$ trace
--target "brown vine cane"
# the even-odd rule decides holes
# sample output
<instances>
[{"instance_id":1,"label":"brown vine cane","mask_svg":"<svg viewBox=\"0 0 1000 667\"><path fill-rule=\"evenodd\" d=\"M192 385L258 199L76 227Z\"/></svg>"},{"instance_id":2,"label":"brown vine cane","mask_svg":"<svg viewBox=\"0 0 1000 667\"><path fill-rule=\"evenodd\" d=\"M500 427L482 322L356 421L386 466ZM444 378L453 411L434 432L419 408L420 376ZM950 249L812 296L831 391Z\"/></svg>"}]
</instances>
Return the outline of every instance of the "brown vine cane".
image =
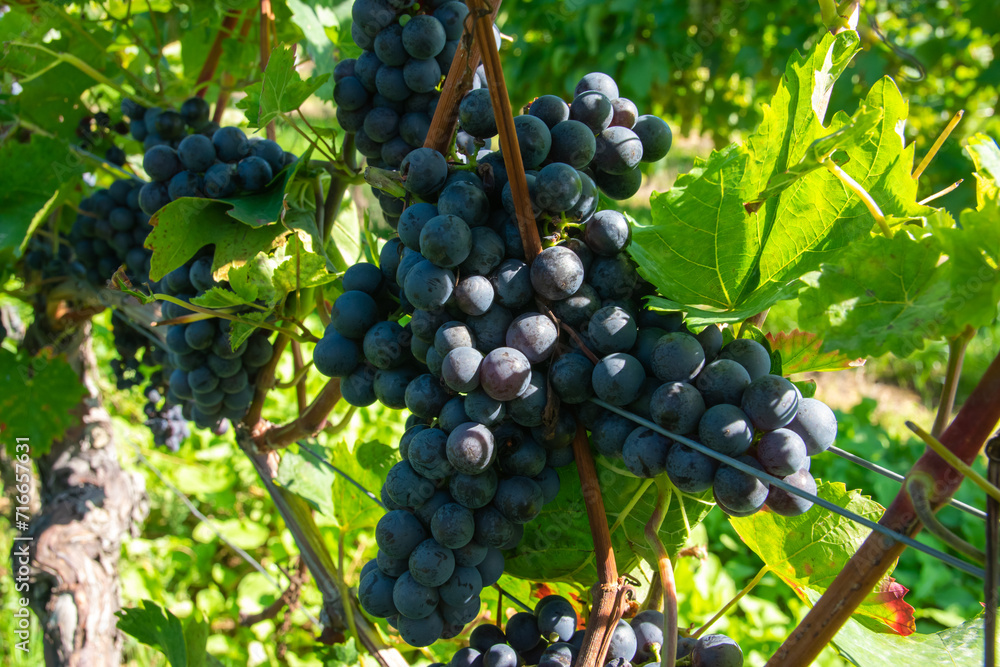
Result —
<instances>
[{"instance_id":1,"label":"brown vine cane","mask_svg":"<svg viewBox=\"0 0 1000 667\"><path fill-rule=\"evenodd\" d=\"M523 163L514 125L514 120L493 31L491 20L487 20L491 14L483 0L467 0L474 32L474 41L479 41L491 101L499 133L499 141L514 200L516 221L525 253L526 261L529 265L541 251L541 242L534 216Z\"/></svg>"},{"instance_id":2,"label":"brown vine cane","mask_svg":"<svg viewBox=\"0 0 1000 667\"><path fill-rule=\"evenodd\" d=\"M878 533L872 533L865 541L802 621L767 663L769 667L803 667L812 663L824 647L829 644L854 611L871 593L873 589L904 550L905 546ZM1000 419L1000 355L993 361L951 424L941 436L941 442L966 463L970 463L975 459ZM909 474L926 473L935 480L932 499L933 507L938 510L956 491L965 478L933 451L927 451L913 466ZM905 485L878 523L909 536L915 536L921 528Z\"/></svg>"},{"instance_id":3,"label":"brown vine cane","mask_svg":"<svg viewBox=\"0 0 1000 667\"><path fill-rule=\"evenodd\" d=\"M594 546L599 580L593 589L593 602L578 660L584 666L603 664L614 628L621 617L631 589L619 578L600 486L585 430L581 426L572 442ZM513 114L492 27L492 21L484 20L491 14L483 0L467 0L473 26L474 42L480 43L487 83L499 133L500 144L515 204L517 222L526 258L529 264L542 250L516 133Z\"/></svg>"},{"instance_id":4,"label":"brown vine cane","mask_svg":"<svg viewBox=\"0 0 1000 667\"><path fill-rule=\"evenodd\" d=\"M471 89L475 72L481 61L481 53L478 41L474 39L472 28L472 13L465 22L462 37L442 87L441 94L423 146L447 155L456 129L458 118L458 107L461 100ZM490 15L490 24L494 21L502 0L496 0Z\"/></svg>"}]
</instances>

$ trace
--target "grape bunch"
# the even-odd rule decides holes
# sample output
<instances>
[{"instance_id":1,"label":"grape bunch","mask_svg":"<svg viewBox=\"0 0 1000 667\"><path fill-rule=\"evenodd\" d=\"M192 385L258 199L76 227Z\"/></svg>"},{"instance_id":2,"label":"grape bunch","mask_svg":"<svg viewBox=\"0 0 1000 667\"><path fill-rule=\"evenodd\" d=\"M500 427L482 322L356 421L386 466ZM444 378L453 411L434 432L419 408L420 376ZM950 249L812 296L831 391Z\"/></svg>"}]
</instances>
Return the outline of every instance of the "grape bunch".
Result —
<instances>
[{"instance_id":1,"label":"grape bunch","mask_svg":"<svg viewBox=\"0 0 1000 667\"><path fill-rule=\"evenodd\" d=\"M129 131L133 139L143 143L144 153L156 146L168 146L176 149L183 138L191 131L211 137L219 128L218 124L210 120L210 109L208 103L197 96L184 101L179 111L157 107L146 107L131 99L123 99L121 103L121 114L129 120Z\"/></svg>"},{"instance_id":2,"label":"grape bunch","mask_svg":"<svg viewBox=\"0 0 1000 667\"><path fill-rule=\"evenodd\" d=\"M122 167L126 161L126 151L116 144L116 135L127 135L130 129L129 124L123 120L113 123L109 114L101 110L92 115L85 115L81 117L76 128L75 133L80 140L80 147L89 151L104 149L105 159L110 163Z\"/></svg>"},{"instance_id":3,"label":"grape bunch","mask_svg":"<svg viewBox=\"0 0 1000 667\"><path fill-rule=\"evenodd\" d=\"M417 5L411 0L355 0L352 10L352 38L363 51L357 59L346 59L338 62L334 70L336 114L339 124L346 132L354 133L356 147L367 159L370 166L397 169L410 152L424 144L440 94L437 90L455 55L469 11L465 3L458 0L434 1ZM382 205L388 215L397 215L402 207L393 208L388 197Z\"/></svg>"},{"instance_id":4,"label":"grape bunch","mask_svg":"<svg viewBox=\"0 0 1000 667\"><path fill-rule=\"evenodd\" d=\"M663 644L663 632L664 616L659 610L649 609L636 614L627 624L620 621L613 634L619 638L619 645L625 645L627 650L634 650L634 656L628 659L633 665L660 664L659 658ZM744 663L743 653L738 644L728 636L721 634L709 634L696 638L678 634L676 656L678 666L686 665L690 667L742 667ZM617 663L624 667L628 662ZM616 644L613 637L612 645Z\"/></svg>"},{"instance_id":5,"label":"grape bunch","mask_svg":"<svg viewBox=\"0 0 1000 667\"><path fill-rule=\"evenodd\" d=\"M535 216L564 222L587 219L585 202L596 201L598 190L611 199L622 200L632 197L640 189L642 178L639 164L656 162L666 156L672 144L672 132L666 122L654 115L640 115L632 100L620 96L617 83L607 74L595 72L583 77L576 86L573 101L568 104L559 96L548 94L537 98L526 107L527 112L513 119L522 160L525 168ZM495 160L495 155L484 149L477 154L473 150L499 133L489 90L481 85L467 93L459 105L460 150L480 160Z\"/></svg>"},{"instance_id":6,"label":"grape bunch","mask_svg":"<svg viewBox=\"0 0 1000 667\"><path fill-rule=\"evenodd\" d=\"M144 393L147 400L144 410L146 417L145 425L149 428L153 436L155 445L165 447L173 452L177 452L183 442L191 433L181 405L164 398L162 393L158 386L165 384L162 378L162 371L156 371L160 376L159 380L152 378Z\"/></svg>"},{"instance_id":7,"label":"grape bunch","mask_svg":"<svg viewBox=\"0 0 1000 667\"><path fill-rule=\"evenodd\" d=\"M77 261L85 268L87 281L99 287L110 279L120 265L124 265L129 279L137 285L148 281L151 252L144 248L144 242L151 228L149 215L139 207L139 195L146 182L130 179L115 180L107 189L100 189L81 201L78 214L71 229L69 237Z\"/></svg>"},{"instance_id":8,"label":"grape bunch","mask_svg":"<svg viewBox=\"0 0 1000 667\"><path fill-rule=\"evenodd\" d=\"M111 367L116 379L117 389L122 391L134 387L142 386L148 382L141 366L159 367L167 360L167 351L134 325L119 311L114 310L111 318L113 342L117 355L111 362Z\"/></svg>"},{"instance_id":9,"label":"grape bunch","mask_svg":"<svg viewBox=\"0 0 1000 667\"><path fill-rule=\"evenodd\" d=\"M667 471L680 489L694 493L716 486L718 503L731 513L757 510L769 499L774 511L806 511L797 499L759 493L734 471L588 401L594 397L652 419L677 434L689 434L704 421L703 442L734 441L738 434L727 420L735 411L747 415L744 448L723 452L742 457L757 438L783 439L779 445L758 444L754 451L773 473L806 487L811 482L803 443L809 438L816 453L829 446L833 435L823 431L825 405L801 401L818 419L792 421L800 402L795 386L771 374L768 350L753 340L737 340L723 348L722 331L714 325L694 336L680 315L638 305L653 292L625 251L632 237L628 220L616 210L596 210L596 200L580 213L580 223L555 225L546 236L546 246L529 266L512 214L504 205L505 181L500 160L472 171L453 164L431 148L417 148L404 159L401 172L411 201L398 220L397 235L381 248L379 267L363 263L349 268L342 277L343 292L332 305L329 325L313 353L317 371L341 379L341 394L351 405L366 406L376 402L413 413L399 447L403 459L390 470L381 494L389 511L377 533L377 572L363 589L362 604L372 615L396 618L404 640L421 645L455 633L476 614L479 590L502 573L503 550L515 548L528 524L558 491L556 468L573 462L572 443L580 425L590 431L592 444L604 455L622 457L631 473L648 478ZM422 599L422 604L397 606L398 599ZM442 597L454 587L465 597ZM539 219L540 228L555 221Z\"/></svg>"},{"instance_id":10,"label":"grape bunch","mask_svg":"<svg viewBox=\"0 0 1000 667\"><path fill-rule=\"evenodd\" d=\"M578 620L575 610L569 600L557 595L548 595L538 602L533 612L518 612L508 619L504 631L494 625L485 624L476 627L469 636L469 646L458 650L448 663L436 663L430 667L518 667L522 665L536 665L540 667L581 667L578 658L585 631L577 628ZM628 621L619 620L612 633L604 663L605 667L629 667L649 664L658 666L663 639L663 614L656 610L645 610ZM679 635L676 656L679 664L694 667L743 667L743 656L740 647L728 636L717 634L694 638Z\"/></svg>"},{"instance_id":11,"label":"grape bunch","mask_svg":"<svg viewBox=\"0 0 1000 667\"><path fill-rule=\"evenodd\" d=\"M624 406L673 433L687 436L709 448L779 478L798 489L816 494L816 483L809 472L811 457L828 449L835 440L838 425L831 409L819 400L802 397L797 387L784 377L770 374L771 360L766 347L751 339L737 339L723 346L721 331L712 325L696 336L685 330L639 329L637 348L622 367L631 365L633 376L623 372L623 380L614 387L594 383L596 395L611 404ZM629 471L640 477L653 477L666 472L674 485L683 492L695 494L712 490L718 507L732 516L749 516L766 506L780 515L795 516L808 510L812 503L711 457L619 415L606 412L589 425L595 448L606 456L622 458ZM599 340L608 333L592 318L589 333Z\"/></svg>"},{"instance_id":12,"label":"grape bunch","mask_svg":"<svg viewBox=\"0 0 1000 667\"><path fill-rule=\"evenodd\" d=\"M181 414L200 428L209 428L218 433L225 432L229 420L239 420L245 415L253 398L257 371L271 359L273 350L266 330L258 330L234 349L231 343L230 332L231 320L199 316L179 304L165 302L162 311L163 320L171 320L188 316L190 321L169 325L165 341L168 354L165 369L169 389L166 397L168 404L181 406ZM212 255L208 253L197 257L166 275L154 288L186 302L219 285L212 273Z\"/></svg>"},{"instance_id":13,"label":"grape bunch","mask_svg":"<svg viewBox=\"0 0 1000 667\"><path fill-rule=\"evenodd\" d=\"M54 244L49 238L44 238L37 234L28 240L23 260L23 266L25 273L29 279L35 277L43 281L47 281L70 277L86 279L87 274L86 267L74 259L72 247L62 237L57 237Z\"/></svg>"},{"instance_id":14,"label":"grape bunch","mask_svg":"<svg viewBox=\"0 0 1000 667\"><path fill-rule=\"evenodd\" d=\"M221 127L208 120L208 104L196 96L183 103L180 112L155 107L147 109L131 100L123 100L123 113L131 118L133 136L144 141L143 169L151 180L138 192L138 204L147 215L152 215L168 203L182 197L211 198L228 198L256 193L264 189L280 171L295 161L297 156L286 152L274 141L257 137L249 138L238 127Z\"/></svg>"}]
</instances>

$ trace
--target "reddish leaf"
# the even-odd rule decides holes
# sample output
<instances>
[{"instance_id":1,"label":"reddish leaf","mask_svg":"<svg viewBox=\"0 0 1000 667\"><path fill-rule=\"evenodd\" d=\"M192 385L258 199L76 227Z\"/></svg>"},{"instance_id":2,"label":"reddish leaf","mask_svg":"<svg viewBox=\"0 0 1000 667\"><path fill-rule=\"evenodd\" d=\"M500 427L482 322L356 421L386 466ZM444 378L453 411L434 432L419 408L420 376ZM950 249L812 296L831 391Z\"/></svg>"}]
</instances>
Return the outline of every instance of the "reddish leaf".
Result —
<instances>
[{"instance_id":1,"label":"reddish leaf","mask_svg":"<svg viewBox=\"0 0 1000 667\"><path fill-rule=\"evenodd\" d=\"M866 612L889 627L898 635L907 636L915 632L914 608L902 599L910 591L891 577L886 577L881 583L879 589L871 594L863 605Z\"/></svg>"},{"instance_id":2,"label":"reddish leaf","mask_svg":"<svg viewBox=\"0 0 1000 667\"><path fill-rule=\"evenodd\" d=\"M806 514L789 518L765 510L747 518L731 519L731 523L744 542L788 585L804 600L810 600L813 594L824 592L869 534L869 529L846 518L815 505ZM870 630L906 636L915 632L913 608L902 599L908 590L887 576L856 611L853 617ZM855 491L848 491L843 483L820 482L817 493L820 497L876 522L885 510L879 504Z\"/></svg>"},{"instance_id":3,"label":"reddish leaf","mask_svg":"<svg viewBox=\"0 0 1000 667\"><path fill-rule=\"evenodd\" d=\"M853 359L836 351L821 352L823 341L816 334L795 330L788 332L780 332L776 335L768 332L767 337L773 350L781 354L782 373L786 375L809 372L835 371L864 365L866 360L862 358Z\"/></svg>"}]
</instances>

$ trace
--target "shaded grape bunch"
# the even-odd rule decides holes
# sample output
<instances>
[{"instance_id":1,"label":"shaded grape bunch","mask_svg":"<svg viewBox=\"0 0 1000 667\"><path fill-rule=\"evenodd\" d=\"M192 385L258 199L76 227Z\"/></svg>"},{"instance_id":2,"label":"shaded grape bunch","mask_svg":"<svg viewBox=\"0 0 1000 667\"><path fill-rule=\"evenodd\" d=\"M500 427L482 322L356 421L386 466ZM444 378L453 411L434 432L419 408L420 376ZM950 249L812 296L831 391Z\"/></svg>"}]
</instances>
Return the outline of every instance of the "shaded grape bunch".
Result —
<instances>
[{"instance_id":1,"label":"shaded grape bunch","mask_svg":"<svg viewBox=\"0 0 1000 667\"><path fill-rule=\"evenodd\" d=\"M146 108L131 100L123 100L121 112L131 120L131 131L134 138L144 142L143 168L151 180L139 192L138 206L148 215L152 215L170 202L183 197L206 198L229 198L256 193L265 189L282 170L295 162L296 156L285 151L274 141L257 137L248 137L240 128L222 127L209 120L209 107L202 99L195 97L184 102L179 111L156 107Z\"/></svg>"},{"instance_id":2,"label":"shaded grape bunch","mask_svg":"<svg viewBox=\"0 0 1000 667\"><path fill-rule=\"evenodd\" d=\"M87 268L74 258L72 247L64 237L57 237L54 241L50 238L44 238L37 234L30 237L26 246L22 264L24 275L28 280L51 281L70 278L87 280Z\"/></svg>"},{"instance_id":3,"label":"shaded grape bunch","mask_svg":"<svg viewBox=\"0 0 1000 667\"><path fill-rule=\"evenodd\" d=\"M143 367L148 368L160 367L167 359L167 351L151 335L144 332L128 321L126 317L116 310L111 316L113 344L118 357L111 360L111 367L116 379L117 390L125 390L146 385L148 380Z\"/></svg>"},{"instance_id":4,"label":"shaded grape bunch","mask_svg":"<svg viewBox=\"0 0 1000 667\"><path fill-rule=\"evenodd\" d=\"M247 337L241 336L237 345L233 347L234 333L230 319L202 318L179 304L164 302L162 310L162 320L169 321L187 317L187 321L170 324L167 329L166 346L168 353L164 371L168 388L166 397L169 404L180 405L183 417L200 428L208 428L217 433L225 432L229 420L238 420L245 416L254 396L257 372L272 358L273 349L265 330L258 330ZM153 289L186 302L218 285L212 274L212 254L202 254L164 277Z\"/></svg>"},{"instance_id":5,"label":"shaded grape bunch","mask_svg":"<svg viewBox=\"0 0 1000 667\"><path fill-rule=\"evenodd\" d=\"M190 434L190 429L181 405L171 403L169 399L164 398L160 390L151 385L145 391L147 402L144 409L146 417L145 425L149 428L153 436L155 445L164 447L173 452L177 451Z\"/></svg>"},{"instance_id":6,"label":"shaded grape bunch","mask_svg":"<svg viewBox=\"0 0 1000 667\"><path fill-rule=\"evenodd\" d=\"M98 190L81 201L78 214L69 235L75 259L85 268L87 281L97 286L102 286L110 279L120 266L124 266L126 275L133 284L148 282L151 254L144 246L147 235L152 229L149 216L141 209L139 201L140 193L146 182L130 179L118 179L106 189Z\"/></svg>"}]
</instances>

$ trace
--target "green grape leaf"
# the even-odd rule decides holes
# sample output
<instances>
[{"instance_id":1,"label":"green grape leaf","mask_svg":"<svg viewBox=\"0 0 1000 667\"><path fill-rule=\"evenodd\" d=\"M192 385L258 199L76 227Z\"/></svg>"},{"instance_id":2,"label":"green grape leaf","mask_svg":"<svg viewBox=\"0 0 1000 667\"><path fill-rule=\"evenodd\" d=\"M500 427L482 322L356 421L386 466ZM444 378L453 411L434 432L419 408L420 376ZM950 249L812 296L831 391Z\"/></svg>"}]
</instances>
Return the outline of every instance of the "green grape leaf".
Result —
<instances>
[{"instance_id":1,"label":"green grape leaf","mask_svg":"<svg viewBox=\"0 0 1000 667\"><path fill-rule=\"evenodd\" d=\"M183 265L205 246L214 244L213 273L217 279L225 279L231 267L242 265L262 251L268 251L281 245L289 232L280 223L252 229L227 215L227 204L208 199L182 198L168 204L150 219L153 227L146 239L146 247L152 250L150 278L157 281L171 271Z\"/></svg>"},{"instance_id":2,"label":"green grape leaf","mask_svg":"<svg viewBox=\"0 0 1000 667\"><path fill-rule=\"evenodd\" d=\"M650 199L653 225L635 228L629 251L638 264L640 274L655 285L659 293L678 303L729 311L739 305L738 296L753 270L754 259L760 250L760 239L753 234L743 208L740 185L749 167L749 154L743 147L731 146L721 151L713 152L706 162L697 164L690 173L680 176L669 192L653 195Z\"/></svg>"},{"instance_id":3,"label":"green grape leaf","mask_svg":"<svg viewBox=\"0 0 1000 667\"><path fill-rule=\"evenodd\" d=\"M327 31L328 28L337 29L340 25L335 12L328 8L318 4L312 6L300 0L288 0L288 6L292 13L292 21L303 31L305 48L316 68L315 74L331 74L338 61L333 42ZM333 101L333 81L329 79L315 91L317 97L326 101Z\"/></svg>"},{"instance_id":4,"label":"green grape leaf","mask_svg":"<svg viewBox=\"0 0 1000 667\"><path fill-rule=\"evenodd\" d=\"M754 290L767 292L820 267L821 263L838 254L869 235L874 222L868 209L836 176L825 170L819 170L798 181L786 190L779 199L769 201L766 210L773 221L760 258L760 283ZM910 175L913 159L913 146L905 147L896 129L908 116L908 106L893 82L885 77L872 87L858 115L868 108L879 108L883 112L877 119L876 131L853 143L844 143L841 147L847 159L842 168L869 192L885 213L905 218L930 214L932 209L916 206L916 184ZM830 128L838 130L849 126L856 121L841 112L833 117Z\"/></svg>"},{"instance_id":5,"label":"green grape leaf","mask_svg":"<svg viewBox=\"0 0 1000 667\"><path fill-rule=\"evenodd\" d=\"M333 491L334 518L342 532L373 528L385 511L376 500L384 478L377 470L365 469L358 460L358 448L342 440L333 446L328 448L329 458L342 472L334 474ZM390 462L395 463L397 457L394 452Z\"/></svg>"},{"instance_id":6,"label":"green grape leaf","mask_svg":"<svg viewBox=\"0 0 1000 667\"><path fill-rule=\"evenodd\" d=\"M1000 150L993 139L981 133L977 133L967 139L965 148L973 161L975 166L979 192L994 192L1000 188Z\"/></svg>"},{"instance_id":7,"label":"green grape leaf","mask_svg":"<svg viewBox=\"0 0 1000 667\"><path fill-rule=\"evenodd\" d=\"M53 443L64 435L69 428L79 424L80 415L76 408L88 393L75 371L63 357L51 357L46 350L34 358L21 349L16 353L0 348L0 382L5 389L0 395L0 430L11 456L15 453L16 438L30 438L30 456L35 457L47 454Z\"/></svg>"},{"instance_id":8,"label":"green grape leaf","mask_svg":"<svg viewBox=\"0 0 1000 667\"><path fill-rule=\"evenodd\" d=\"M299 289L305 289L334 281L337 276L328 272L325 260L321 257L303 250L301 241L293 235L286 245L278 248L273 256L260 252L240 266L230 267L227 277L231 290L220 287L216 287L191 301L196 305L212 308L224 308L233 306L248 305L264 309L251 313L254 317L268 316L287 294ZM255 318L254 322L263 321Z\"/></svg>"},{"instance_id":9,"label":"green grape leaf","mask_svg":"<svg viewBox=\"0 0 1000 667\"><path fill-rule=\"evenodd\" d=\"M369 441L359 445L355 451L358 464L363 468L376 473L383 477L398 459L398 449L377 441Z\"/></svg>"},{"instance_id":10,"label":"green grape leaf","mask_svg":"<svg viewBox=\"0 0 1000 667\"><path fill-rule=\"evenodd\" d=\"M802 286L800 281L794 279L774 293L757 292L751 295L737 307L729 309L694 305L660 296L652 296L647 298L648 303L653 307L669 310L677 310L684 311L686 315L685 320L691 327L698 327L705 324L716 323L733 323L745 320L767 309L777 301L794 298Z\"/></svg>"},{"instance_id":11,"label":"green grape leaf","mask_svg":"<svg viewBox=\"0 0 1000 667\"><path fill-rule=\"evenodd\" d=\"M184 637L187 663L187 667L201 667L206 664L206 649L209 632L209 625L200 611L195 610L184 624Z\"/></svg>"},{"instance_id":12,"label":"green grape leaf","mask_svg":"<svg viewBox=\"0 0 1000 667\"><path fill-rule=\"evenodd\" d=\"M773 227L770 200L750 214L743 204L756 200L773 178L784 173L803 158L812 142L825 134L818 113L825 115L825 94L859 49L857 34L845 32L837 36L826 35L810 54L790 59L782 85L764 111L763 122L745 146L737 144L713 153L706 161L700 161L689 174L679 177L671 190L651 197L653 225L636 228L630 250L644 277L658 287L659 293L682 304L725 311L746 309L760 278L759 259ZM753 304L757 312L767 307L768 298ZM815 207L809 207L814 213L809 223L818 225ZM843 136L846 142L859 140L852 134Z\"/></svg>"},{"instance_id":13,"label":"green grape leaf","mask_svg":"<svg viewBox=\"0 0 1000 667\"><path fill-rule=\"evenodd\" d=\"M917 667L923 665L942 665L974 667L982 664L984 647L983 619L981 615L954 627L930 634L916 633L904 636L873 631L853 617L839 630L833 641L835 647L845 659L857 667L882 667L892 665ZM809 600L814 603L820 595L813 591L807 591Z\"/></svg>"},{"instance_id":14,"label":"green grape leaf","mask_svg":"<svg viewBox=\"0 0 1000 667\"><path fill-rule=\"evenodd\" d=\"M842 256L836 265L824 265L817 287L804 290L800 296L799 323L824 334L824 349L836 349L845 354L878 356L890 351L902 357L924 347L925 341L949 333L942 327L950 317L951 289L947 281L941 279L945 269L938 267L943 249L938 237L929 235L919 239L912 238L903 230L890 239L880 236L856 243Z\"/></svg>"},{"instance_id":15,"label":"green grape leaf","mask_svg":"<svg viewBox=\"0 0 1000 667\"><path fill-rule=\"evenodd\" d=\"M315 509L327 516L334 516L334 507L331 492L334 481L334 473L309 454L293 447L282 455L275 481L288 490L300 496ZM329 459L325 448L315 445L310 445L310 449L326 459Z\"/></svg>"},{"instance_id":16,"label":"green grape leaf","mask_svg":"<svg viewBox=\"0 0 1000 667\"><path fill-rule=\"evenodd\" d=\"M231 268L228 275L228 280L233 291L248 303L252 303L259 300L271 305L277 302L279 296L273 286L273 279L278 260L263 252L260 252L241 266Z\"/></svg>"},{"instance_id":17,"label":"green grape leaf","mask_svg":"<svg viewBox=\"0 0 1000 667\"><path fill-rule=\"evenodd\" d=\"M802 598L807 590L823 592L840 572L871 531L820 506L813 506L808 512L796 517L783 517L769 511L763 511L749 517L731 519L731 523L744 542L760 557L769 568ZM914 609L902 599L908 590L886 575L877 588L856 611L854 615L869 618L871 627L904 635L915 632ZM880 505L856 491L848 491L843 483L818 483L817 496L876 522L885 510Z\"/></svg>"},{"instance_id":18,"label":"green grape leaf","mask_svg":"<svg viewBox=\"0 0 1000 667\"><path fill-rule=\"evenodd\" d=\"M558 469L561 487L556 499L544 507L540 515L525 527L524 538L515 549L505 554L505 571L511 576L537 581L593 581L597 578L592 539L577 469L575 464ZM642 559L652 559L653 553L644 536L645 525L656 507L658 492L652 480L638 479L623 469L620 462L613 462L598 455L596 459L599 481L619 571L628 572ZM676 491L659 534L670 555L675 555L687 542L690 527L696 526L713 507L710 493L703 496L684 496L682 513Z\"/></svg>"},{"instance_id":19,"label":"green grape leaf","mask_svg":"<svg viewBox=\"0 0 1000 667\"><path fill-rule=\"evenodd\" d=\"M278 221L282 214L287 190L303 161L300 159L274 176L269 184L260 192L228 198L221 198L215 201L225 202L230 205L227 215L251 227L262 227Z\"/></svg>"},{"instance_id":20,"label":"green grape leaf","mask_svg":"<svg viewBox=\"0 0 1000 667\"><path fill-rule=\"evenodd\" d=\"M364 664L364 662L360 662L360 654L356 646L354 637L350 637L345 643L328 646L324 646L320 645L315 652L315 658L322 660L322 664L326 667L354 667L355 665Z\"/></svg>"},{"instance_id":21,"label":"green grape leaf","mask_svg":"<svg viewBox=\"0 0 1000 667\"><path fill-rule=\"evenodd\" d=\"M856 33L827 34L808 55L791 58L780 86L763 112L761 124L745 143L717 151L675 182L670 191L651 197L651 224L637 227L629 250L639 265L640 274L655 285L662 296L649 299L655 306L680 308L693 315L692 324L713 321L738 321L795 295L800 279L870 236L875 220L860 198L825 166L836 164L867 191L893 223L933 216L935 210L916 204L916 184L910 175L914 147L905 145L897 129L908 116L908 107L892 80L885 78L875 84L853 117L840 112L823 126L830 89L860 48Z\"/></svg>"},{"instance_id":22,"label":"green grape leaf","mask_svg":"<svg viewBox=\"0 0 1000 667\"><path fill-rule=\"evenodd\" d=\"M324 247L319 229L317 225L314 211L301 210L293 208L286 213L282 222L289 230L297 233L301 237L308 237L310 250L324 259L327 271L332 273L337 271L338 267L334 265ZM346 269L345 265L341 270Z\"/></svg>"},{"instance_id":23,"label":"green grape leaf","mask_svg":"<svg viewBox=\"0 0 1000 667\"><path fill-rule=\"evenodd\" d=\"M322 256L309 252L298 236L291 236L287 245L275 252L275 258L278 262L273 275L273 286L276 292L282 295L301 289L319 286L331 282L337 278L336 274L327 271L327 262Z\"/></svg>"},{"instance_id":24,"label":"green grape leaf","mask_svg":"<svg viewBox=\"0 0 1000 667\"><path fill-rule=\"evenodd\" d=\"M949 330L954 331L968 325L977 329L996 320L1000 298L1000 212L1000 189L984 187L985 179L979 179L978 208L963 210L960 216L961 228L955 227L942 230L941 235L948 261L944 266L944 273L952 289L952 299L947 312L942 314L949 319Z\"/></svg>"},{"instance_id":25,"label":"green grape leaf","mask_svg":"<svg viewBox=\"0 0 1000 667\"><path fill-rule=\"evenodd\" d=\"M791 381L799 390L803 398L814 398L817 388L817 383L811 379L801 381Z\"/></svg>"},{"instance_id":26,"label":"green grape leaf","mask_svg":"<svg viewBox=\"0 0 1000 667\"><path fill-rule=\"evenodd\" d=\"M771 349L781 354L781 373L785 375L810 372L835 371L864 366L865 358L854 358L836 351L822 352L823 341L815 334L794 329L790 332L768 333L767 338Z\"/></svg>"},{"instance_id":27,"label":"green grape leaf","mask_svg":"<svg viewBox=\"0 0 1000 667\"><path fill-rule=\"evenodd\" d=\"M78 178L85 170L85 164L83 160L70 152L68 143L60 140L32 134L29 142L5 141L0 147L0 181L5 185L0 191L0 252L11 250L19 253L23 250L28 238L56 204L61 202L69 192L78 186Z\"/></svg>"},{"instance_id":28,"label":"green grape leaf","mask_svg":"<svg viewBox=\"0 0 1000 667\"><path fill-rule=\"evenodd\" d=\"M332 446L322 447L315 442L305 445L324 460L335 462L339 472L319 462L312 454L293 447L282 456L277 479L278 483L301 497L312 506L324 514L334 519L342 532L374 527L383 512L382 506L369 493L377 493L382 483L382 476L377 471L364 468L351 448L344 440ZM357 482L364 490L360 489L351 480Z\"/></svg>"},{"instance_id":29,"label":"green grape leaf","mask_svg":"<svg viewBox=\"0 0 1000 667\"><path fill-rule=\"evenodd\" d=\"M262 81L246 87L246 97L237 103L238 108L244 109L246 117L252 127L263 127L281 115L296 110L331 77L330 72L311 77L308 81L303 81L295 67L295 50L289 47L279 46L271 52Z\"/></svg>"},{"instance_id":30,"label":"green grape leaf","mask_svg":"<svg viewBox=\"0 0 1000 667\"><path fill-rule=\"evenodd\" d=\"M162 652L172 667L186 667L190 664L187 659L188 652L185 642L185 631L179 619L169 611L150 600L141 600L138 607L120 610L117 614L119 618L117 626L121 631L131 636L141 643L152 647Z\"/></svg>"},{"instance_id":31,"label":"green grape leaf","mask_svg":"<svg viewBox=\"0 0 1000 667\"><path fill-rule=\"evenodd\" d=\"M232 321L230 328L230 342L231 348L235 350L255 332L258 330L260 324L267 320L271 311L255 311L239 314L240 321Z\"/></svg>"},{"instance_id":32,"label":"green grape leaf","mask_svg":"<svg viewBox=\"0 0 1000 667\"><path fill-rule=\"evenodd\" d=\"M232 291L222 287L217 286L211 288L203 294L191 299L193 305L201 306L207 308L219 309L246 305L254 302L251 298L250 300L244 298ZM234 273L230 270L230 276Z\"/></svg>"}]
</instances>

